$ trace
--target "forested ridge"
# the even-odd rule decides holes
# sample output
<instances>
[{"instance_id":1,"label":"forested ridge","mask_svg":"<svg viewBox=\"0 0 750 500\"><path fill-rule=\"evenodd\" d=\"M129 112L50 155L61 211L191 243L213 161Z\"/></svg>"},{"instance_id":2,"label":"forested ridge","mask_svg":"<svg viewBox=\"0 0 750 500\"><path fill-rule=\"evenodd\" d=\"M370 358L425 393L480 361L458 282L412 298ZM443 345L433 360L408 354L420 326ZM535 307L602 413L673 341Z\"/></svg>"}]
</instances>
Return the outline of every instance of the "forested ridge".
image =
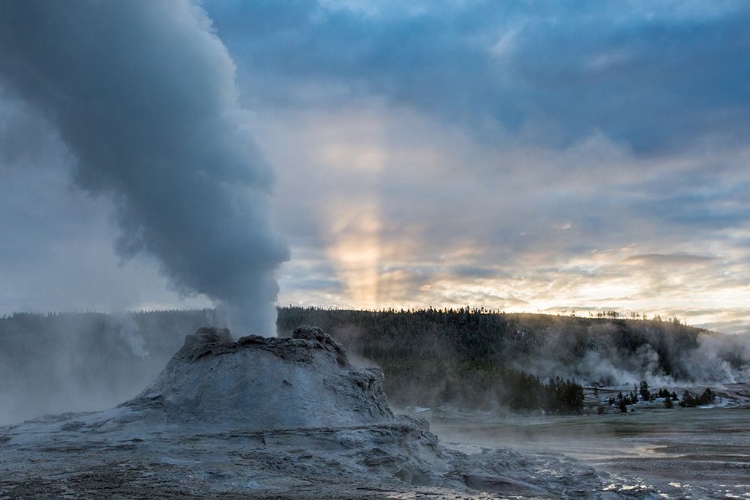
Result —
<instances>
[{"instance_id":1,"label":"forested ridge","mask_svg":"<svg viewBox=\"0 0 750 500\"><path fill-rule=\"evenodd\" d=\"M289 307L280 309L278 325L280 335L285 335L301 323L318 325L344 344L351 352L382 367L386 375L386 392L396 403L432 406L446 402L481 407L498 404L517 409L543 409L554 412L574 412L580 410L583 397L581 384L602 385L631 384L641 380L666 381L695 381L724 376L721 370L727 366L741 369L746 362L728 345L719 350L721 369L700 364L705 346L702 340L709 332L672 321L623 319L612 316L599 318L532 314L507 314L467 308L441 309L363 311Z\"/></svg>"}]
</instances>

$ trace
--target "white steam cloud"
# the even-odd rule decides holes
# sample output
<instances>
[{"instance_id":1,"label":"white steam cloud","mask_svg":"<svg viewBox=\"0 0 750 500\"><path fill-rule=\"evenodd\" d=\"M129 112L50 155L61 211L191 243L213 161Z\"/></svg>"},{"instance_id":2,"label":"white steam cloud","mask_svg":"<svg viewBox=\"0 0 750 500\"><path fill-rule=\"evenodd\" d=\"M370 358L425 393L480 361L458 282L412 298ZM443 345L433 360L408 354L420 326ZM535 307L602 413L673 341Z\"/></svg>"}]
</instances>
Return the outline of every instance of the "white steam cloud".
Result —
<instances>
[{"instance_id":1,"label":"white steam cloud","mask_svg":"<svg viewBox=\"0 0 750 500\"><path fill-rule=\"evenodd\" d=\"M270 228L269 200L273 179L271 170L242 126L235 82L235 67L224 45L211 30L211 23L203 10L188 0L77 1L73 2L11 0L0 2L0 86L48 119L75 157L74 179L77 185L95 195L103 194L113 198L120 232L114 248L123 259L145 250L158 258L162 271L182 294L203 293L229 314L229 322L247 331L264 334L275 333L277 286L274 275L280 263L288 259L288 248Z\"/></svg>"}]
</instances>

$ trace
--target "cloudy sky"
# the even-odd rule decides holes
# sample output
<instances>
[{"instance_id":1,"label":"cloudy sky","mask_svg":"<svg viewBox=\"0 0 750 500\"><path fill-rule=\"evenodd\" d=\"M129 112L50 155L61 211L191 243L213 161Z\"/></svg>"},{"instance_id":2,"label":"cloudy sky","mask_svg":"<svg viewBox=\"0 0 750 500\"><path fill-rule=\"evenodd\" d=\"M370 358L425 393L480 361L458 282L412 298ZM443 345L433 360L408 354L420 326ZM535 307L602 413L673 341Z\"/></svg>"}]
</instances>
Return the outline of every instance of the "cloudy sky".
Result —
<instances>
[{"instance_id":1,"label":"cloudy sky","mask_svg":"<svg viewBox=\"0 0 750 500\"><path fill-rule=\"evenodd\" d=\"M601 310L655 314L726 332L750 332L750 6L745 2L560 2L295 0L291 2L207 0L196 9L151 9L149 29L185 25L165 20L173 10L196 18L195 28L215 36L200 56L201 65L171 66L164 74L202 90L204 72L230 73L216 85L235 88L237 105L216 105L224 121L252 142L252 163L274 172L268 211L274 230L289 247L289 261L281 245L268 244L270 261L278 266L279 303L354 308L471 306L510 311L593 314ZM80 178L85 136L67 134L60 120L22 90L36 73L8 72L0 86L0 315L16 311L105 310L204 306L223 293L190 293L203 288L166 265L163 249L146 244L123 252L124 212L116 192L93 188ZM122 33L132 33L134 57L142 57L139 17L119 16ZM214 132L202 128L190 133L190 141L217 140ZM48 28L31 23L25 35L43 37ZM118 76L118 54L101 71ZM172 29L153 43L174 43ZM60 72L43 72L52 86ZM159 124L149 134L170 133Z\"/></svg>"}]
</instances>

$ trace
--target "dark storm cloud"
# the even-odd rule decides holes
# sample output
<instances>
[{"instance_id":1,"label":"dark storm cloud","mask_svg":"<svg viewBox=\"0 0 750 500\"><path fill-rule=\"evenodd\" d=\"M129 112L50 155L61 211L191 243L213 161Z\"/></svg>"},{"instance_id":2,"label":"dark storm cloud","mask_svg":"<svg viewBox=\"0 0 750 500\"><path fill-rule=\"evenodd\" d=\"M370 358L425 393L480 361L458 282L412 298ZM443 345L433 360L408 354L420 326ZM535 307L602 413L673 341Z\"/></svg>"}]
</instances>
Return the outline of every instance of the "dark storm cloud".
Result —
<instances>
[{"instance_id":1,"label":"dark storm cloud","mask_svg":"<svg viewBox=\"0 0 750 500\"><path fill-rule=\"evenodd\" d=\"M236 93L233 63L221 42L210 31L208 17L190 2L162 1L99 2L9 1L0 3L0 82L9 94L23 99L28 107L48 120L75 157L74 176L77 185L92 193L109 195L114 203L120 234L115 243L118 254L126 259L142 250L157 257L165 274L182 293L203 293L232 311L236 323L262 333L273 332L277 287L273 274L280 263L288 258L288 249L274 234L269 224L268 201L273 178L270 168L243 129Z\"/></svg>"},{"instance_id":2,"label":"dark storm cloud","mask_svg":"<svg viewBox=\"0 0 750 500\"><path fill-rule=\"evenodd\" d=\"M493 125L510 132L525 131L534 141L556 146L567 146L598 129L615 142L624 142L640 154L664 152L690 146L692 141L713 137L712 146L741 143L750 137L750 89L745 83L750 75L750 7L740 3L716 5L654 5L650 2L569 2L563 3L453 2L428 3L411 9L386 3L352 4L301 0L294 2L207 2L220 33L254 88L279 104L310 98L315 81L328 88L327 98L342 99L333 89L338 81L350 95L376 94L473 127L491 139ZM263 72L264 81L252 80L252 72Z\"/></svg>"}]
</instances>

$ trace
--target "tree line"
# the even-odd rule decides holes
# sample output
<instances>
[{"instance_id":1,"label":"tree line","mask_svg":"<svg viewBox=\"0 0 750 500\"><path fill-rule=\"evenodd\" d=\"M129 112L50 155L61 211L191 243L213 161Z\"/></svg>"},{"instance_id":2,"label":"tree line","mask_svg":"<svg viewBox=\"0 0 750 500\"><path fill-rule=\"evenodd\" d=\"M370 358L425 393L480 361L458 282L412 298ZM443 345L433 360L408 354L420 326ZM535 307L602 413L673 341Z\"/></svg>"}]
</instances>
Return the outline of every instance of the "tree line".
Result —
<instances>
[{"instance_id":1,"label":"tree line","mask_svg":"<svg viewBox=\"0 0 750 500\"><path fill-rule=\"evenodd\" d=\"M583 408L583 386L567 373L557 373L555 367L572 367L590 352L606 352L616 362L628 363L646 345L657 353L660 373L678 377L689 370L682 361L684 351L697 347L697 338L701 330L672 322L501 313L469 308L362 311L315 308L286 307L279 309L278 328L281 335L288 335L299 324L313 324L321 327L342 343L354 354L372 361L382 367L386 375L385 388L389 398L399 404L416 404L427 406L454 403L477 407L501 405L520 410L541 410L557 413L576 413ZM619 380L595 380L603 385L620 384Z\"/></svg>"}]
</instances>

